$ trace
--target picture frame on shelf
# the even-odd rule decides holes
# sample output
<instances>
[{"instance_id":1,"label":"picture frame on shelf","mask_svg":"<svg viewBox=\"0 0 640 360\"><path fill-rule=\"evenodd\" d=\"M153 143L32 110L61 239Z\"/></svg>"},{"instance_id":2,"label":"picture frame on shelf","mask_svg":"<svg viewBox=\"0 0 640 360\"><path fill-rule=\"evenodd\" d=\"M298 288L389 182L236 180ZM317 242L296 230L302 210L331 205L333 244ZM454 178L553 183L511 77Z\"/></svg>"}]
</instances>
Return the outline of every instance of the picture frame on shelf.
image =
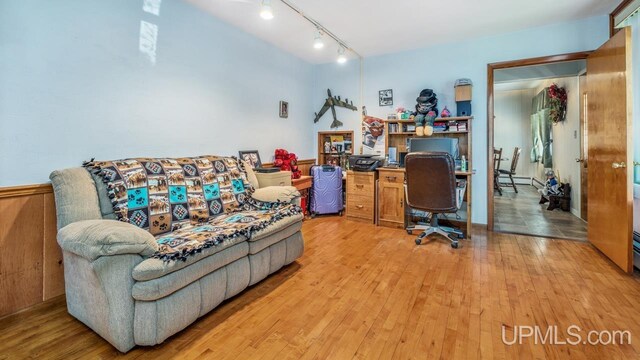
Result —
<instances>
[{"instance_id":1,"label":"picture frame on shelf","mask_svg":"<svg viewBox=\"0 0 640 360\"><path fill-rule=\"evenodd\" d=\"M385 90L379 90L379 106L392 106L393 104L393 90L391 89L387 89Z\"/></svg>"},{"instance_id":2,"label":"picture frame on shelf","mask_svg":"<svg viewBox=\"0 0 640 360\"><path fill-rule=\"evenodd\" d=\"M288 107L289 105L287 101L280 101L279 104L279 117L282 118L288 118Z\"/></svg>"},{"instance_id":3,"label":"picture frame on shelf","mask_svg":"<svg viewBox=\"0 0 640 360\"><path fill-rule=\"evenodd\" d=\"M397 153L397 148L395 147L388 147L388 156L389 162L390 164L394 164L398 162Z\"/></svg>"},{"instance_id":4,"label":"picture frame on shelf","mask_svg":"<svg viewBox=\"0 0 640 360\"><path fill-rule=\"evenodd\" d=\"M258 150L245 150L243 151L239 151L239 157L240 159L245 161L246 162L250 165L252 169L260 168L262 165Z\"/></svg>"}]
</instances>

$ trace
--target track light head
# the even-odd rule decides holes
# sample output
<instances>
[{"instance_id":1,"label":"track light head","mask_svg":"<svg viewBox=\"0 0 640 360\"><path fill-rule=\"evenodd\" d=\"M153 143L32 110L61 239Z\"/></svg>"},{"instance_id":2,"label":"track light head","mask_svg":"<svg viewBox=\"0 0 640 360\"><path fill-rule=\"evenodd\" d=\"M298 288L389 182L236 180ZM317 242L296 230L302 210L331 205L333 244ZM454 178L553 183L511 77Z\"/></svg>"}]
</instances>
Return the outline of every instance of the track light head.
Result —
<instances>
[{"instance_id":1,"label":"track light head","mask_svg":"<svg viewBox=\"0 0 640 360\"><path fill-rule=\"evenodd\" d=\"M345 56L345 52L346 50L344 46L340 45L340 47L338 50L338 56L337 61L339 64L343 64L347 62L347 57Z\"/></svg>"},{"instance_id":2,"label":"track light head","mask_svg":"<svg viewBox=\"0 0 640 360\"><path fill-rule=\"evenodd\" d=\"M323 48L324 47L324 43L322 40L322 34L319 28L317 31L314 40L313 47L318 50Z\"/></svg>"},{"instance_id":3,"label":"track light head","mask_svg":"<svg viewBox=\"0 0 640 360\"><path fill-rule=\"evenodd\" d=\"M271 5L271 0L262 0L260 14L261 18L265 19L266 20L270 20L274 18L273 11Z\"/></svg>"}]
</instances>

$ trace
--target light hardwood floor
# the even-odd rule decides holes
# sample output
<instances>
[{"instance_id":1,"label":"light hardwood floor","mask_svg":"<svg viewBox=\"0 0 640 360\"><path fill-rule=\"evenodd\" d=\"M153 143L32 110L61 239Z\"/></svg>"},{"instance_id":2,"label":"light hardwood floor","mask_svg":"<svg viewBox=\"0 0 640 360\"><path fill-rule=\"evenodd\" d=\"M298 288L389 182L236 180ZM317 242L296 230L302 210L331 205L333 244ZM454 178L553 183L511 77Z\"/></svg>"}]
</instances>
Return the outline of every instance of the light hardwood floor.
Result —
<instances>
[{"instance_id":1,"label":"light hardwood floor","mask_svg":"<svg viewBox=\"0 0 640 360\"><path fill-rule=\"evenodd\" d=\"M588 243L487 232L476 227L472 241L464 241L461 249L453 250L446 241L432 241L418 247L405 231L348 221L338 217L322 217L305 221L303 228L307 249L301 259L219 307L161 345L153 347L138 347L123 355L67 313L62 297L0 321L0 359L37 358L71 358L194 359L210 358L221 359L384 359L565 358L587 359L640 358L640 279L622 273ZM620 346L562 345L535 345L531 339L520 345L507 346L501 341L502 325L510 327L521 325L559 326L561 340L570 324L585 330L630 330L633 344Z\"/></svg>"}]
</instances>

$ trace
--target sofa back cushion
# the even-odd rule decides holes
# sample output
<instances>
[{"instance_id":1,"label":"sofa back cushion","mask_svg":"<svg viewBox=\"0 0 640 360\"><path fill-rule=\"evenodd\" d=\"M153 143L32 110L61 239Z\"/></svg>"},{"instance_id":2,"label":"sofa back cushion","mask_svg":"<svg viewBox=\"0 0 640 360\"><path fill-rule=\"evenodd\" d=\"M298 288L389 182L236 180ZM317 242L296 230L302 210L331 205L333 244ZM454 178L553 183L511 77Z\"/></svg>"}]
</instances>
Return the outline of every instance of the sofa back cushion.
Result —
<instances>
[{"instance_id":1,"label":"sofa back cushion","mask_svg":"<svg viewBox=\"0 0 640 360\"><path fill-rule=\"evenodd\" d=\"M75 221L102 219L99 202L94 181L86 170L80 167L53 171L50 175L55 197L57 225L58 230Z\"/></svg>"},{"instance_id":2,"label":"sofa back cushion","mask_svg":"<svg viewBox=\"0 0 640 360\"><path fill-rule=\"evenodd\" d=\"M202 223L220 214L233 212L243 206L254 189L249 185L243 165L234 157L201 156L192 158L139 158L110 161L94 161L84 164L88 169L99 176L105 184L117 219L127 222L147 230L155 235L172 231L190 223Z\"/></svg>"}]
</instances>

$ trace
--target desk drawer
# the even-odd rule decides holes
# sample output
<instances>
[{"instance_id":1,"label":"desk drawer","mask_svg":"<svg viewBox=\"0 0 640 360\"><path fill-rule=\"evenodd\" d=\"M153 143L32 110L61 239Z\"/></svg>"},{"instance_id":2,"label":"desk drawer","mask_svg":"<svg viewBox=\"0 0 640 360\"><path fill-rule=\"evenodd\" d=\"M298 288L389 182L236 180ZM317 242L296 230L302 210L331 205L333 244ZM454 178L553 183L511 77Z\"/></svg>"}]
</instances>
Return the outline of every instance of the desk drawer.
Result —
<instances>
[{"instance_id":1,"label":"desk drawer","mask_svg":"<svg viewBox=\"0 0 640 360\"><path fill-rule=\"evenodd\" d=\"M350 216L368 219L373 219L374 213L374 203L373 194L368 196L356 195L352 195L348 196L347 201L347 215Z\"/></svg>"},{"instance_id":2,"label":"desk drawer","mask_svg":"<svg viewBox=\"0 0 640 360\"><path fill-rule=\"evenodd\" d=\"M347 193L357 195L368 195L373 194L375 186L375 173L363 173L354 172L348 173L347 182Z\"/></svg>"},{"instance_id":3,"label":"desk drawer","mask_svg":"<svg viewBox=\"0 0 640 360\"><path fill-rule=\"evenodd\" d=\"M373 182L371 183L360 183L353 181L347 181L347 188L346 190L349 195L353 195L372 196L374 193L374 186Z\"/></svg>"},{"instance_id":4,"label":"desk drawer","mask_svg":"<svg viewBox=\"0 0 640 360\"><path fill-rule=\"evenodd\" d=\"M404 182L404 172L402 171L390 171L380 170L379 173L379 178L380 182L391 183L403 184Z\"/></svg>"}]
</instances>

